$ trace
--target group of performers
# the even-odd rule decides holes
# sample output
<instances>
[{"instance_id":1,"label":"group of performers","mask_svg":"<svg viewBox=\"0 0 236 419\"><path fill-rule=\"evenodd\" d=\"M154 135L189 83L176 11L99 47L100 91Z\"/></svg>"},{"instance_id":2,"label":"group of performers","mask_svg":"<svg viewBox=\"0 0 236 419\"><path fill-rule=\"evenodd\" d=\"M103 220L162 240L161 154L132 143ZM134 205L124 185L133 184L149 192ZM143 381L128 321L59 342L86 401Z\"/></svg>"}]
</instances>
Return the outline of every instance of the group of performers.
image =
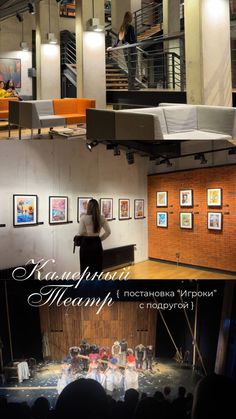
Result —
<instances>
[{"instance_id":1,"label":"group of performers","mask_svg":"<svg viewBox=\"0 0 236 419\"><path fill-rule=\"evenodd\" d=\"M141 344L137 345L134 350L129 348L126 340L123 338L121 342L115 341L111 348L107 347L100 347L96 344L90 345L84 339L79 347L74 346L69 349L69 355L64 359L64 363L61 375L58 381L57 389L59 394L65 386L76 379L81 371L85 371L87 378L91 378L97 381L106 389L109 394L124 387L125 391L131 388L138 390L139 386L138 380L139 372L144 369L152 371L152 366L154 354L154 349L152 345L146 347Z\"/></svg>"}]
</instances>

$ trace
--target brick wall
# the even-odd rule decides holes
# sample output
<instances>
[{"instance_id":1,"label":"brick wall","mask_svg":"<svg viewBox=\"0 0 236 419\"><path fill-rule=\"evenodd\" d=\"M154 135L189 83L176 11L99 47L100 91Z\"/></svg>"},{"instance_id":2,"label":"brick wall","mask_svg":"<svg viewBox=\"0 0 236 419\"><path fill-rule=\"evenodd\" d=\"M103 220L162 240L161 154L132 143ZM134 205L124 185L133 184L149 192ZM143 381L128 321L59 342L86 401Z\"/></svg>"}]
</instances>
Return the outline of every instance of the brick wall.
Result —
<instances>
[{"instance_id":1,"label":"brick wall","mask_svg":"<svg viewBox=\"0 0 236 419\"><path fill-rule=\"evenodd\" d=\"M149 175L148 180L148 253L149 257L170 261L177 261L176 253L180 253L179 262L193 265L232 271L236 271L236 165L202 169L156 175ZM207 225L207 211L223 212L223 231L208 230ZM207 188L222 188L222 208L208 208L207 203ZM193 189L193 208L181 208L179 202L179 189ZM193 230L181 229L179 223L179 213L186 211L193 211ZM168 191L168 208L156 208L156 191ZM168 211L168 228L164 228L156 227L156 215L157 211Z\"/></svg>"}]
</instances>

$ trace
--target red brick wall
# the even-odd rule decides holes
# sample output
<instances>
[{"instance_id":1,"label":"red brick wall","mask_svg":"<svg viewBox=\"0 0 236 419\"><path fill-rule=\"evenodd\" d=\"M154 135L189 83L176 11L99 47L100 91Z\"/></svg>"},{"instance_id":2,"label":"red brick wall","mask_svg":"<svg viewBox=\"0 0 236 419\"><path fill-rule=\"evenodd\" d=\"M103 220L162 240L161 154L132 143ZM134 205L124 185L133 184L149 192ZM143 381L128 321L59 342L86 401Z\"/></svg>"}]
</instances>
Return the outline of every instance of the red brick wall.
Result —
<instances>
[{"instance_id":1,"label":"red brick wall","mask_svg":"<svg viewBox=\"0 0 236 419\"><path fill-rule=\"evenodd\" d=\"M202 169L148 176L148 241L149 249L148 253L149 257L170 261L177 261L176 252L180 253L180 257L179 262L194 265L232 271L236 271L236 165ZM207 229L207 211L223 212L223 227L222 231L210 230ZM207 188L222 188L222 208L208 208L207 203ZM193 189L193 208L182 208L179 204L179 189ZM193 230L181 229L179 223L179 213L186 211L193 211ZM156 208L156 191L168 191L168 208ZM157 211L168 211L168 228L164 228L156 227L156 215ZM229 211L230 215L224 214Z\"/></svg>"}]
</instances>

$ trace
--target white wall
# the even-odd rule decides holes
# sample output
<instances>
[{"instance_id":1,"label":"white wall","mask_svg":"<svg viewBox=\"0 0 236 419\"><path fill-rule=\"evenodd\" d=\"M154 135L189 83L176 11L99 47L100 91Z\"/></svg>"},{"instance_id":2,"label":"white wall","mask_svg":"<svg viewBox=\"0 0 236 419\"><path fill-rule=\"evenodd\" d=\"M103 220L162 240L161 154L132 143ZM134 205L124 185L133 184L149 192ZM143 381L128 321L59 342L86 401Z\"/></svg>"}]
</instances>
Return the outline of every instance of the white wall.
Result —
<instances>
[{"instance_id":1,"label":"white wall","mask_svg":"<svg viewBox=\"0 0 236 419\"><path fill-rule=\"evenodd\" d=\"M78 232L77 213L77 197L90 196L97 198L113 198L114 214L115 221L110 222L112 234L104 243L104 248L108 248L131 244L136 244L135 261L138 262L147 259L147 219L134 220L133 216L134 198L145 198L145 213L147 217L147 183L146 179L148 160L135 155L135 164L128 165L123 150L120 156L116 157L102 145L95 147L91 153L86 149L84 140L35 140L13 140L0 142L0 176L1 180L0 193L1 198L0 215L0 223L7 224L6 228L0 228L0 269L24 264L31 258L38 260L52 258L56 260L55 267L51 265L49 271L53 269L59 272L69 271L74 272L79 271L79 253L77 248L76 255L72 253L73 236ZM39 214L38 221L45 224L36 226L13 228L13 194L37 194L39 198ZM64 195L69 196L69 220L73 220L73 224L49 226L48 221L48 203L49 195ZM118 198L130 198L132 220L118 221Z\"/></svg>"}]
</instances>

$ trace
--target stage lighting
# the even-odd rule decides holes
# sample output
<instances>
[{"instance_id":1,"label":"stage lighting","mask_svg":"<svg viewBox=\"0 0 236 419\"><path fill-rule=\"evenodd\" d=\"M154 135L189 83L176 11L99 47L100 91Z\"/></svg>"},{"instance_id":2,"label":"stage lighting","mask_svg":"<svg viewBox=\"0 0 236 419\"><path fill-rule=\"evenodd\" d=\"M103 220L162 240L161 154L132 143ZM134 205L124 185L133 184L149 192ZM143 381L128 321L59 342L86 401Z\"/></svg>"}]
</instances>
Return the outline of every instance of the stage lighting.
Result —
<instances>
[{"instance_id":1,"label":"stage lighting","mask_svg":"<svg viewBox=\"0 0 236 419\"><path fill-rule=\"evenodd\" d=\"M28 5L28 12L33 15L34 13L35 15L35 4L33 2L29 2Z\"/></svg>"},{"instance_id":2,"label":"stage lighting","mask_svg":"<svg viewBox=\"0 0 236 419\"><path fill-rule=\"evenodd\" d=\"M86 143L86 145L87 149L91 152L94 147L98 145L98 141L93 141L90 143Z\"/></svg>"},{"instance_id":3,"label":"stage lighting","mask_svg":"<svg viewBox=\"0 0 236 419\"><path fill-rule=\"evenodd\" d=\"M16 16L19 22L23 22L23 16L19 13L17 13Z\"/></svg>"}]
</instances>

